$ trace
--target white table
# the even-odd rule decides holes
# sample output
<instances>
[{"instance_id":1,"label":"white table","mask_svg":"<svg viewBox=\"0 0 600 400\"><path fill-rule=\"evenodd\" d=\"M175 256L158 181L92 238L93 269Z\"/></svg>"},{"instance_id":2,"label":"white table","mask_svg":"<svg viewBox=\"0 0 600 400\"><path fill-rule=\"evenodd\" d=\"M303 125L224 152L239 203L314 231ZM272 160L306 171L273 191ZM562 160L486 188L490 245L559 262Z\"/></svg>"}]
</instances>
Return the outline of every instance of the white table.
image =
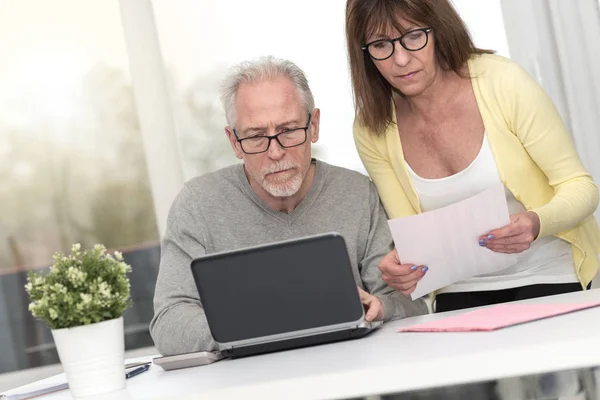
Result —
<instances>
[{"instance_id":1,"label":"white table","mask_svg":"<svg viewBox=\"0 0 600 400\"><path fill-rule=\"evenodd\" d=\"M600 307L491 332L471 333L396 333L397 328L446 316L450 313L423 316L388 323L366 338L234 360L224 360L211 365L166 372L156 365L151 370L127 381L127 389L102 397L109 399L196 398L219 399L258 398L263 399L313 399L346 398L407 391L516 376L587 367L600 366ZM600 289L525 301L539 303L600 301ZM9 394L28 391L66 381L62 374L10 391ZM70 399L69 391L64 391L44 396L41 400Z\"/></svg>"}]
</instances>

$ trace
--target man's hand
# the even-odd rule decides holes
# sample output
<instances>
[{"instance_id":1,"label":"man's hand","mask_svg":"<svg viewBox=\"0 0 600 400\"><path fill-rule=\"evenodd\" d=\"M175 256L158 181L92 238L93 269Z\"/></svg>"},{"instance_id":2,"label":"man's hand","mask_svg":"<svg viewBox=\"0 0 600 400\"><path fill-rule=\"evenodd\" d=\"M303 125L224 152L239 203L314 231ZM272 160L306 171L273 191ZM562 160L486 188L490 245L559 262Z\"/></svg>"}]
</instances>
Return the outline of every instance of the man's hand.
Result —
<instances>
[{"instance_id":1,"label":"man's hand","mask_svg":"<svg viewBox=\"0 0 600 400\"><path fill-rule=\"evenodd\" d=\"M358 287L358 289L361 301L365 309L365 320L369 321L373 321L382 320L384 316L384 311L383 306L381 302L377 297L372 295L368 293L364 290Z\"/></svg>"},{"instance_id":2,"label":"man's hand","mask_svg":"<svg viewBox=\"0 0 600 400\"><path fill-rule=\"evenodd\" d=\"M485 235L482 235L479 239L479 245L487 248L493 251L503 253L520 253L530 248L531 244L538 236L540 229L540 221L537 213L531 212L520 213L514 214L510 216L510 224L498 229L492 231Z\"/></svg>"},{"instance_id":3,"label":"man's hand","mask_svg":"<svg viewBox=\"0 0 600 400\"><path fill-rule=\"evenodd\" d=\"M419 266L412 264L402 264L397 253L396 249L394 249L381 259L378 267L382 274L382 279L391 287L397 290L406 296L408 296L414 291L419 280L424 276L428 269L428 266Z\"/></svg>"}]
</instances>

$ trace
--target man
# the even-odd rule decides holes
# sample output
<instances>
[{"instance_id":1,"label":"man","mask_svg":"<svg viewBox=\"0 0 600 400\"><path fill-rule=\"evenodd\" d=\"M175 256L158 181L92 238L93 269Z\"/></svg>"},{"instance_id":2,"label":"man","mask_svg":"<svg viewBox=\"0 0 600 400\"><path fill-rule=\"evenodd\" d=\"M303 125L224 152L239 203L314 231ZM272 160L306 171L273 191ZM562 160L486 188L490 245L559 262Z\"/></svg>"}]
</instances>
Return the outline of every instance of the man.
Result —
<instances>
[{"instance_id":1,"label":"man","mask_svg":"<svg viewBox=\"0 0 600 400\"><path fill-rule=\"evenodd\" d=\"M269 57L238 65L224 82L221 96L227 119L226 134L237 157L244 162L196 178L186 183L172 205L162 246L161 260L154 301L155 315L149 327L158 351L166 355L216 349L217 345L211 336L190 268L191 259L207 254L333 231L339 232L346 241L354 275L366 313L366 320L391 319L426 313L427 309L422 300L413 302L384 283L378 270L378 262L391 248L392 241L384 212L373 184L362 174L330 165L311 158L311 145L319 139L320 110L314 107L314 100L304 73L294 63Z\"/></svg>"}]
</instances>

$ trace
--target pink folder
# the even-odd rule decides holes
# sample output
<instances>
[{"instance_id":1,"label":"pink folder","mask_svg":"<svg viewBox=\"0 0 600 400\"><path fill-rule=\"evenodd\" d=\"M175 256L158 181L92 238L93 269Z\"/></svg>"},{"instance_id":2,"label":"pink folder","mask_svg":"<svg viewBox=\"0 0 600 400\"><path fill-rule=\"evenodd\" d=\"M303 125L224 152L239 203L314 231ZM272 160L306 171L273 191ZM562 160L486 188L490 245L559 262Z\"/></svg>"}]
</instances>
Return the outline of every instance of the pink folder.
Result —
<instances>
[{"instance_id":1,"label":"pink folder","mask_svg":"<svg viewBox=\"0 0 600 400\"><path fill-rule=\"evenodd\" d=\"M502 304L486 308L468 312L460 315L444 318L426 323L400 328L398 332L461 332L490 331L514 325L560 315L594 307L599 306L600 302L589 302L587 303L565 304Z\"/></svg>"}]
</instances>

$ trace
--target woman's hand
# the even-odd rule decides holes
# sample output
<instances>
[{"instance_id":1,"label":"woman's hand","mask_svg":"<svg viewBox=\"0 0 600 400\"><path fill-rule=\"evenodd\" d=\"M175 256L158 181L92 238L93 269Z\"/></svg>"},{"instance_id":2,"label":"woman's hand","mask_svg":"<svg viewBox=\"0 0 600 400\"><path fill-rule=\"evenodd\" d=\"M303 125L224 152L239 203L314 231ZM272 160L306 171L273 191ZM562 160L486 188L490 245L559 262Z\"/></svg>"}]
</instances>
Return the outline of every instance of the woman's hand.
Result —
<instances>
[{"instance_id":1,"label":"woman's hand","mask_svg":"<svg viewBox=\"0 0 600 400\"><path fill-rule=\"evenodd\" d=\"M408 296L414 291L419 280L424 276L428 269L428 266L419 266L412 264L402 264L397 253L396 249L394 249L381 259L378 267L382 274L382 279L391 287Z\"/></svg>"},{"instance_id":2,"label":"woman's hand","mask_svg":"<svg viewBox=\"0 0 600 400\"><path fill-rule=\"evenodd\" d=\"M520 253L530 248L531 244L538 236L540 229L540 223L539 216L535 213L530 211L528 212L514 214L510 216L510 224L498 229L492 231L485 235L482 235L479 239L479 245L487 248L493 251L503 253Z\"/></svg>"}]
</instances>

